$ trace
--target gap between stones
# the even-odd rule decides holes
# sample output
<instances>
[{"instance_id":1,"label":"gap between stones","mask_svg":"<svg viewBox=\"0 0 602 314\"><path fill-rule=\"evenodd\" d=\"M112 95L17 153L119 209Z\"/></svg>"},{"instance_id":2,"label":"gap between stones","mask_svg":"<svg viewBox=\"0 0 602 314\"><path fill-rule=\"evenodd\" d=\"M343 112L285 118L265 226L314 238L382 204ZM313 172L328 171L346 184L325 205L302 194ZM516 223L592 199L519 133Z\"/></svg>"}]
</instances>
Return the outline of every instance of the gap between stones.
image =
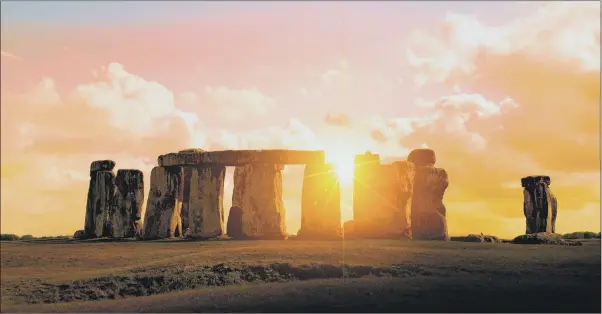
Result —
<instances>
[{"instance_id":1,"label":"gap between stones","mask_svg":"<svg viewBox=\"0 0 602 314\"><path fill-rule=\"evenodd\" d=\"M23 304L58 303L66 302L111 299L154 295L164 293L206 287L212 287L251 283L286 282L286 281L341 278L358 278L367 276L386 277L404 277L427 276L434 275L420 266L410 265L394 265L390 267L382 267L323 264L315 264L295 266L287 263L278 263L267 266L230 266L223 263L212 266L176 266L148 269L135 270L129 274L117 276L106 276L82 280L78 280L63 284L47 283L36 283L29 290L21 285L14 288L14 302Z\"/></svg>"}]
</instances>

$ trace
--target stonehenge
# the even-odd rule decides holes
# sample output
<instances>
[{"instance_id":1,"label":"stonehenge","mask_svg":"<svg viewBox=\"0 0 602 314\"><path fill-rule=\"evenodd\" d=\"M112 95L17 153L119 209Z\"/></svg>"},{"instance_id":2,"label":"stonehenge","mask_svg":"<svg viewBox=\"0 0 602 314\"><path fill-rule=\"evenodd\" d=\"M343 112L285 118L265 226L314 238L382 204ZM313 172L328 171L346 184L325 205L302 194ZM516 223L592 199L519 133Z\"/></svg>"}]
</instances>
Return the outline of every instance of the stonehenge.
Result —
<instances>
[{"instance_id":1,"label":"stonehenge","mask_svg":"<svg viewBox=\"0 0 602 314\"><path fill-rule=\"evenodd\" d=\"M118 170L116 177L113 171L116 162L109 160L99 160L91 163L90 170L90 181L87 199L85 221L83 234L79 234L77 238L96 238L105 237L124 238L133 237L139 233L142 204L144 200L144 184L142 171L136 170Z\"/></svg>"},{"instance_id":2,"label":"stonehenge","mask_svg":"<svg viewBox=\"0 0 602 314\"><path fill-rule=\"evenodd\" d=\"M551 233L555 233L555 224L557 213L557 199L552 193L549 187L551 180L549 176L540 176L528 176L521 179L521 184L523 188L523 193L524 199L523 206L523 210L526 220L526 234L534 234L544 232Z\"/></svg>"},{"instance_id":3,"label":"stonehenge","mask_svg":"<svg viewBox=\"0 0 602 314\"><path fill-rule=\"evenodd\" d=\"M188 149L159 156L150 176L150 183L143 223L141 215L144 198L143 172L133 169L123 169L113 173L115 162L108 160L93 161L90 167L90 185L88 195L84 233L85 238L111 237L124 238L139 236L144 239L178 238L212 238L226 235L236 239L286 239L288 235L286 225L286 210L283 199L282 174L285 164L305 165L301 197L301 227L297 236L312 238L338 238L344 235L366 237L393 237L448 240L445 208L442 197L448 185L447 172L434 166L436 159L433 150L418 149L411 152L406 160L396 161L390 164L381 164L379 155L368 152L354 157L353 220L348 222L341 229L341 189L334 165L326 164L324 151L267 150L243 150L205 151L201 149ZM223 201L225 174L227 166L235 167L232 203L226 224Z\"/></svg>"}]
</instances>

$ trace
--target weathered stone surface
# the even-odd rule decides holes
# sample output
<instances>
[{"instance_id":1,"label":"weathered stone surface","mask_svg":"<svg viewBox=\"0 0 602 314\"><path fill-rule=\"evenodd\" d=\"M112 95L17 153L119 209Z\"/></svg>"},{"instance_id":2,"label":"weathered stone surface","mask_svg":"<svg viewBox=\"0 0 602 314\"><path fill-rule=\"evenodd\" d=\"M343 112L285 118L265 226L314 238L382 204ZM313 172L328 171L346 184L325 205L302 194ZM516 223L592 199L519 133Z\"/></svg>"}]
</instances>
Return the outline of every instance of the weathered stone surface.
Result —
<instances>
[{"instance_id":1,"label":"weathered stone surface","mask_svg":"<svg viewBox=\"0 0 602 314\"><path fill-rule=\"evenodd\" d=\"M225 166L219 166L191 167L190 189L188 201L188 236L195 238L206 238L220 236L224 235L224 216L223 201L225 170Z\"/></svg>"},{"instance_id":2,"label":"weathered stone surface","mask_svg":"<svg viewBox=\"0 0 602 314\"><path fill-rule=\"evenodd\" d=\"M271 164L248 164L250 165L240 166L235 169L232 207L237 207L242 209L242 232L245 238L263 238L270 239L287 238L285 219L285 210L282 197L282 174L283 166Z\"/></svg>"},{"instance_id":3,"label":"weathered stone surface","mask_svg":"<svg viewBox=\"0 0 602 314\"><path fill-rule=\"evenodd\" d=\"M182 167L154 167L151 173L150 187L144 221L144 227L143 238L148 239L165 238L182 236L183 232L181 218L181 213L183 194L183 188L182 181L184 173Z\"/></svg>"},{"instance_id":4,"label":"weathered stone surface","mask_svg":"<svg viewBox=\"0 0 602 314\"><path fill-rule=\"evenodd\" d=\"M178 151L178 153L196 153L205 152L205 150L198 148L189 148L191 149L186 149Z\"/></svg>"},{"instance_id":5,"label":"weathered stone surface","mask_svg":"<svg viewBox=\"0 0 602 314\"><path fill-rule=\"evenodd\" d=\"M240 238L244 238L244 235L242 227L243 223L242 221L243 217L243 210L239 207L231 207L228 217L227 226L227 235L235 239Z\"/></svg>"},{"instance_id":6,"label":"weathered stone surface","mask_svg":"<svg viewBox=\"0 0 602 314\"><path fill-rule=\"evenodd\" d=\"M301 228L297 236L322 238L327 237L337 237L341 235L340 187L340 185L333 165L327 164L310 164L305 166L301 205Z\"/></svg>"},{"instance_id":7,"label":"weathered stone surface","mask_svg":"<svg viewBox=\"0 0 602 314\"><path fill-rule=\"evenodd\" d=\"M577 246L581 246L582 244L581 242L562 239L562 236L559 234L544 232L540 232L538 233L528 234L517 236L511 243L518 244L547 244L556 245Z\"/></svg>"},{"instance_id":8,"label":"weathered stone surface","mask_svg":"<svg viewBox=\"0 0 602 314\"><path fill-rule=\"evenodd\" d=\"M417 166L429 166L433 167L436 162L436 156L434 151L430 149L420 148L422 149L416 149L411 151L408 157L408 161L413 163Z\"/></svg>"},{"instance_id":9,"label":"weathered stone surface","mask_svg":"<svg viewBox=\"0 0 602 314\"><path fill-rule=\"evenodd\" d=\"M444 169L427 166L415 166L414 191L412 199L411 219L412 235L414 239L433 240L449 240L447 229L446 210L442 201L445 191L449 184L447 174Z\"/></svg>"},{"instance_id":10,"label":"weathered stone surface","mask_svg":"<svg viewBox=\"0 0 602 314\"><path fill-rule=\"evenodd\" d=\"M411 209L414 190L415 168L413 163L406 161L398 161L393 163L398 178L397 183L397 187L398 191L397 196L395 223L401 229L404 236L411 239L412 238L411 225Z\"/></svg>"},{"instance_id":11,"label":"weathered stone surface","mask_svg":"<svg viewBox=\"0 0 602 314\"><path fill-rule=\"evenodd\" d=\"M227 166L239 166L247 164L300 164L325 163L325 155L324 151L277 150L227 150L225 151L189 151L178 153L169 153L158 157L158 165L163 166L205 165L208 164Z\"/></svg>"},{"instance_id":12,"label":"weathered stone surface","mask_svg":"<svg viewBox=\"0 0 602 314\"><path fill-rule=\"evenodd\" d=\"M100 171L112 171L114 168L116 164L114 161L110 160L99 160L91 163L90 170L91 172Z\"/></svg>"},{"instance_id":13,"label":"weathered stone surface","mask_svg":"<svg viewBox=\"0 0 602 314\"><path fill-rule=\"evenodd\" d=\"M523 210L526 220L526 233L530 234L542 232L546 232L555 233L555 222L557 214L557 200L549 188L551 181L549 176L529 176L521 179L521 184L524 188L523 192L524 198Z\"/></svg>"},{"instance_id":14,"label":"weathered stone surface","mask_svg":"<svg viewBox=\"0 0 602 314\"><path fill-rule=\"evenodd\" d=\"M127 238L136 236L141 218L142 207L144 200L144 185L143 174L140 170L130 169L119 169L115 181L116 188L113 202L112 211L110 215L111 225L111 236L117 238Z\"/></svg>"},{"instance_id":15,"label":"weathered stone surface","mask_svg":"<svg viewBox=\"0 0 602 314\"><path fill-rule=\"evenodd\" d=\"M380 155L367 152L368 153L356 156L354 160L354 174L353 197L353 216L355 221L365 221L371 218L372 213L372 209L374 205L380 198L376 192L374 184L379 180L377 170L380 165Z\"/></svg>"},{"instance_id":16,"label":"weathered stone surface","mask_svg":"<svg viewBox=\"0 0 602 314\"><path fill-rule=\"evenodd\" d=\"M91 176L87 198L84 233L86 238L98 238L106 236L110 236L110 216L111 208L115 191L115 174L111 171L91 171L90 176Z\"/></svg>"},{"instance_id":17,"label":"weathered stone surface","mask_svg":"<svg viewBox=\"0 0 602 314\"><path fill-rule=\"evenodd\" d=\"M77 240L83 239L85 238L85 234L84 230L78 230L74 233L73 238Z\"/></svg>"}]
</instances>

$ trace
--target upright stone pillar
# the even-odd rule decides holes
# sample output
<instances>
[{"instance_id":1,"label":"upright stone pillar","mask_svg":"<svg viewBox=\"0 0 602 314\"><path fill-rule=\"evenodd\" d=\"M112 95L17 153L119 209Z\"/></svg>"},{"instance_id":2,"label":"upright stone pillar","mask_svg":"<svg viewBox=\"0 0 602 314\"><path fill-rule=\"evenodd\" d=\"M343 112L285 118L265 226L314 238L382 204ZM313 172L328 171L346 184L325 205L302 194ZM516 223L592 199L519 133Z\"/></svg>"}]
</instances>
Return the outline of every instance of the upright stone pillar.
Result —
<instances>
[{"instance_id":1,"label":"upright stone pillar","mask_svg":"<svg viewBox=\"0 0 602 314\"><path fill-rule=\"evenodd\" d=\"M301 228L298 235L304 237L320 238L337 237L341 235L340 185L335 171L333 166L329 164L309 164L305 166L301 205Z\"/></svg>"},{"instance_id":2,"label":"upright stone pillar","mask_svg":"<svg viewBox=\"0 0 602 314\"><path fill-rule=\"evenodd\" d=\"M447 229L446 214L446 210L442 201L445 191L448 186L448 177L446 171L443 169L430 166L415 166L414 191L412 199L411 216L411 221L412 235L414 239L425 240L449 240Z\"/></svg>"},{"instance_id":3,"label":"upright stone pillar","mask_svg":"<svg viewBox=\"0 0 602 314\"><path fill-rule=\"evenodd\" d=\"M188 232L187 237L200 238L208 238L224 235L224 215L223 202L225 171L225 166L217 166L190 167L191 175L189 183L188 216Z\"/></svg>"},{"instance_id":4,"label":"upright stone pillar","mask_svg":"<svg viewBox=\"0 0 602 314\"><path fill-rule=\"evenodd\" d=\"M521 179L521 183L523 188L524 200L523 210L526 220L526 234L544 232L555 233L555 222L557 214L557 200L549 188L551 181L549 176L529 176Z\"/></svg>"},{"instance_id":5,"label":"upright stone pillar","mask_svg":"<svg viewBox=\"0 0 602 314\"><path fill-rule=\"evenodd\" d=\"M353 197L353 218L357 223L368 220L370 218L372 209L375 202L379 197L375 190L374 184L378 179L376 170L380 165L380 156L377 154L372 154L368 152L365 154L356 156L354 160L354 174Z\"/></svg>"},{"instance_id":6,"label":"upright stone pillar","mask_svg":"<svg viewBox=\"0 0 602 314\"><path fill-rule=\"evenodd\" d=\"M110 160L100 160L91 163L90 172L90 181L87 199L84 234L85 238L98 238L106 236L110 236L110 214L115 188L115 176L112 170L115 166L115 162Z\"/></svg>"},{"instance_id":7,"label":"upright stone pillar","mask_svg":"<svg viewBox=\"0 0 602 314\"><path fill-rule=\"evenodd\" d=\"M411 208L413 196L413 191L415 172L415 168L413 163L406 161L398 161L393 163L398 178L397 183L397 190L398 188L396 207L396 214L394 219L395 223L402 231L402 235L408 238L412 239L411 224Z\"/></svg>"},{"instance_id":8,"label":"upright stone pillar","mask_svg":"<svg viewBox=\"0 0 602 314\"><path fill-rule=\"evenodd\" d=\"M232 232L241 231L244 238L283 239L287 237L285 217L285 210L282 197L282 175L283 165L253 163L243 166L236 167L234 175L234 189L233 194L232 207L239 207L242 211L241 230L234 230Z\"/></svg>"},{"instance_id":9,"label":"upright stone pillar","mask_svg":"<svg viewBox=\"0 0 602 314\"><path fill-rule=\"evenodd\" d=\"M150 188L145 214L143 238L150 239L178 237L183 235L181 213L183 194L183 186L182 182L183 176L183 171L182 167L160 167L154 167L151 173Z\"/></svg>"},{"instance_id":10,"label":"upright stone pillar","mask_svg":"<svg viewBox=\"0 0 602 314\"><path fill-rule=\"evenodd\" d=\"M115 179L116 189L111 215L111 236L117 238L127 238L136 236L139 232L142 207L144 199L144 184L142 171L130 169L121 169L117 171L117 175Z\"/></svg>"}]
</instances>

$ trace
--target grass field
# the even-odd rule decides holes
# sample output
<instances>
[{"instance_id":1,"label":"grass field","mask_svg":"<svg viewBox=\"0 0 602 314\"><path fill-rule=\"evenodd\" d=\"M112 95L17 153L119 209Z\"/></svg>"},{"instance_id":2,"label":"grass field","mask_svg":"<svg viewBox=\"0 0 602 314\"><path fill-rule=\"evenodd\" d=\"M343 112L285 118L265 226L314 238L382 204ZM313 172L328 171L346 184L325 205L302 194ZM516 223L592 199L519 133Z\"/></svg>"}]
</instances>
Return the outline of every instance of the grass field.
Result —
<instances>
[{"instance_id":1,"label":"grass field","mask_svg":"<svg viewBox=\"0 0 602 314\"><path fill-rule=\"evenodd\" d=\"M601 250L600 240L585 240L583 246L521 245L501 243L432 242L388 240L319 241L214 241L82 242L61 240L57 241L25 241L1 242L1 272L2 312L325 312L600 312Z\"/></svg>"}]
</instances>

